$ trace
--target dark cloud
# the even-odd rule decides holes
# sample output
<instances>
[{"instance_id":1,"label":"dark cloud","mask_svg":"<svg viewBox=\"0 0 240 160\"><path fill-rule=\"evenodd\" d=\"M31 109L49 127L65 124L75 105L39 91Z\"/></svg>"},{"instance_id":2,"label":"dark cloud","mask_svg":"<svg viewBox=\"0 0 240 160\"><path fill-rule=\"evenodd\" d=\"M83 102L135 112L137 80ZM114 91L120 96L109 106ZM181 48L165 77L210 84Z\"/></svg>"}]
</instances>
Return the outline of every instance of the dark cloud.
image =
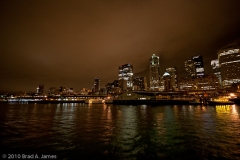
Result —
<instances>
[{"instance_id":1,"label":"dark cloud","mask_svg":"<svg viewBox=\"0 0 240 160\"><path fill-rule=\"evenodd\" d=\"M101 76L101 86L117 78L118 70L118 66L127 63L133 64L135 75L144 75L148 77L148 63L150 56L154 53L161 56L161 72L167 67L177 66L180 75L184 74L183 62L194 55L203 54L206 71L210 73L210 60L217 58L217 50L223 46L231 42L240 37L240 29L239 9L240 1L236 0L228 1L170 1L112 1L108 0L98 1L95 0L91 1L42 1L38 0L30 1L19 1L0 1L0 18L1 22L0 29L1 38L0 49L1 57L0 64L1 68L0 75L1 73L0 91L10 91L31 90L35 91L36 86L40 83L45 84L46 88L53 86L57 87L64 86L72 87L78 91L82 87L91 88L94 76Z\"/></svg>"}]
</instances>

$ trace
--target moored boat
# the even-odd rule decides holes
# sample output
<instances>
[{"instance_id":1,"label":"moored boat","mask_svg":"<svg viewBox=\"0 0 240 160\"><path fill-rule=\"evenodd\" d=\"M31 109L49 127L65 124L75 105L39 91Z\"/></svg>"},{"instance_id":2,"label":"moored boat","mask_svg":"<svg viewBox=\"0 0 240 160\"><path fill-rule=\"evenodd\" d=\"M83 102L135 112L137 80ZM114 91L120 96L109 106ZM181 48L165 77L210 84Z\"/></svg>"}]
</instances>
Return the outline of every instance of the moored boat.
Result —
<instances>
[{"instance_id":1,"label":"moored boat","mask_svg":"<svg viewBox=\"0 0 240 160\"><path fill-rule=\"evenodd\" d=\"M89 99L85 100L85 103L89 103L102 104L104 103L104 100L102 99Z\"/></svg>"},{"instance_id":2,"label":"moored boat","mask_svg":"<svg viewBox=\"0 0 240 160\"><path fill-rule=\"evenodd\" d=\"M230 101L228 96L221 96L219 97L215 97L213 98L209 101L208 102L209 105L232 105L235 103L232 101Z\"/></svg>"},{"instance_id":3,"label":"moored boat","mask_svg":"<svg viewBox=\"0 0 240 160\"><path fill-rule=\"evenodd\" d=\"M218 101L208 101L208 104L211 105L233 105L234 103L235 102L229 101L222 102Z\"/></svg>"}]
</instances>

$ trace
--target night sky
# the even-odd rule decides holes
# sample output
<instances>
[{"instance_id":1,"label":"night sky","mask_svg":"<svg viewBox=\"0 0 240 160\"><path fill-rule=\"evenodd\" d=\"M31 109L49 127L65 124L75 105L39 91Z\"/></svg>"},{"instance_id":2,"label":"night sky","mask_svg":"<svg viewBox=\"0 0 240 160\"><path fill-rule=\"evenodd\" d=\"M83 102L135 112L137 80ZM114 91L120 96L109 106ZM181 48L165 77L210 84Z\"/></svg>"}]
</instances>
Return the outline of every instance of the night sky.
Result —
<instances>
[{"instance_id":1,"label":"night sky","mask_svg":"<svg viewBox=\"0 0 240 160\"><path fill-rule=\"evenodd\" d=\"M118 78L118 66L128 63L133 64L133 71L135 76L148 76L148 66L150 55L155 54L160 56L161 73L163 73L166 67L172 67L176 66L180 77L184 77L184 61L195 55L202 54L206 72L211 73L210 61L217 58L217 50L234 41L239 40L240 34L240 0L217 0L213 1L197 0L191 0L187 1L181 0L158 0L154 1L148 0L87 0L83 1L39 0L0 0L0 72L1 76L0 83L0 92L35 91L38 84L45 84L45 92L50 87L55 87L59 88L60 86L73 87L75 91L79 91L83 87L92 88L94 77L98 75L101 79L101 87L105 86L105 84Z\"/></svg>"}]
</instances>

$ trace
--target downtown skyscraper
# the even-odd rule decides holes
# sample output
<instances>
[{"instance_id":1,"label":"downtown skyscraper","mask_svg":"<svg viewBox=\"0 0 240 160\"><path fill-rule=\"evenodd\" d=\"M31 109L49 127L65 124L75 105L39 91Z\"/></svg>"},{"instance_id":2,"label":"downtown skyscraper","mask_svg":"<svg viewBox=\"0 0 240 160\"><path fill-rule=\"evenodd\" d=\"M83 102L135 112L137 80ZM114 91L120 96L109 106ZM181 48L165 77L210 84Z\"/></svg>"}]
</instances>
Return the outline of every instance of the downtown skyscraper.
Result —
<instances>
[{"instance_id":1,"label":"downtown skyscraper","mask_svg":"<svg viewBox=\"0 0 240 160\"><path fill-rule=\"evenodd\" d=\"M122 89L123 90L127 90L127 89L131 90L133 85L133 66L130 64L127 64L119 66L119 71L118 73L120 74L118 74L120 86Z\"/></svg>"},{"instance_id":2,"label":"downtown skyscraper","mask_svg":"<svg viewBox=\"0 0 240 160\"><path fill-rule=\"evenodd\" d=\"M133 90L142 91L146 91L147 89L147 78L145 77L137 77L133 78Z\"/></svg>"},{"instance_id":3,"label":"downtown skyscraper","mask_svg":"<svg viewBox=\"0 0 240 160\"><path fill-rule=\"evenodd\" d=\"M149 68L149 76L150 86L150 90L158 90L160 86L160 71L159 56L157 56L154 54L153 54L150 59Z\"/></svg>"},{"instance_id":4,"label":"downtown skyscraper","mask_svg":"<svg viewBox=\"0 0 240 160\"><path fill-rule=\"evenodd\" d=\"M212 60L211 63L212 70L215 75L219 80L219 84L221 87L221 73L220 68L219 61L217 58L216 60Z\"/></svg>"},{"instance_id":5,"label":"downtown skyscraper","mask_svg":"<svg viewBox=\"0 0 240 160\"><path fill-rule=\"evenodd\" d=\"M166 68L166 72L169 73L170 77L170 85L172 90L176 91L178 87L177 76L177 68L175 67L171 67L173 68Z\"/></svg>"},{"instance_id":6,"label":"downtown skyscraper","mask_svg":"<svg viewBox=\"0 0 240 160\"><path fill-rule=\"evenodd\" d=\"M39 95L43 95L44 93L44 85L43 84L39 84L37 88L37 94Z\"/></svg>"},{"instance_id":7,"label":"downtown skyscraper","mask_svg":"<svg viewBox=\"0 0 240 160\"><path fill-rule=\"evenodd\" d=\"M221 49L218 52L218 57L220 68L221 73L222 85L224 88L229 87L234 84L239 84L240 82L240 46L235 44L231 45L228 46L228 47Z\"/></svg>"},{"instance_id":8,"label":"downtown skyscraper","mask_svg":"<svg viewBox=\"0 0 240 160\"><path fill-rule=\"evenodd\" d=\"M100 77L95 77L94 80L93 92L96 93L98 93L100 90Z\"/></svg>"},{"instance_id":9,"label":"downtown skyscraper","mask_svg":"<svg viewBox=\"0 0 240 160\"><path fill-rule=\"evenodd\" d=\"M195 55L197 56L193 56L192 59L194 62L196 70L196 75L197 77L202 76L204 76L205 73L204 68L203 60L202 55Z\"/></svg>"},{"instance_id":10,"label":"downtown skyscraper","mask_svg":"<svg viewBox=\"0 0 240 160\"><path fill-rule=\"evenodd\" d=\"M202 55L195 55L197 56L193 56L192 59L190 59L184 62L186 74L186 78L200 77L205 75L204 67Z\"/></svg>"},{"instance_id":11,"label":"downtown skyscraper","mask_svg":"<svg viewBox=\"0 0 240 160\"><path fill-rule=\"evenodd\" d=\"M184 62L184 63L186 74L186 78L189 78L197 76L196 75L196 69L195 64L193 60L190 59Z\"/></svg>"}]
</instances>

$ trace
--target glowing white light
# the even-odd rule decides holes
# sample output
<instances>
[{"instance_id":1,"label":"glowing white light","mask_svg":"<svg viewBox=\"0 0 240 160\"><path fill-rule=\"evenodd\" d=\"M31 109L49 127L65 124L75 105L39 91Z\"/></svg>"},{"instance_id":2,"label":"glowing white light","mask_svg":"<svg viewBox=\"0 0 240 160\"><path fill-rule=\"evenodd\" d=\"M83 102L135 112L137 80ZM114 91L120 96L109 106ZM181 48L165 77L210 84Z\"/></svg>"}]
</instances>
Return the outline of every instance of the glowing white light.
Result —
<instances>
[{"instance_id":1,"label":"glowing white light","mask_svg":"<svg viewBox=\"0 0 240 160\"><path fill-rule=\"evenodd\" d=\"M226 64L227 62L227 64L232 63L240 62L240 60L236 60L238 61L225 62L220 65L222 65Z\"/></svg>"},{"instance_id":2,"label":"glowing white light","mask_svg":"<svg viewBox=\"0 0 240 160\"><path fill-rule=\"evenodd\" d=\"M196 71L199 72L204 72L204 68L196 68Z\"/></svg>"},{"instance_id":3,"label":"glowing white light","mask_svg":"<svg viewBox=\"0 0 240 160\"><path fill-rule=\"evenodd\" d=\"M212 60L211 62L211 66L213 67L214 70L216 67L219 67L219 60L217 58L216 60Z\"/></svg>"},{"instance_id":4,"label":"glowing white light","mask_svg":"<svg viewBox=\"0 0 240 160\"><path fill-rule=\"evenodd\" d=\"M236 95L232 93L231 94L230 92L230 96L233 97Z\"/></svg>"},{"instance_id":5,"label":"glowing white light","mask_svg":"<svg viewBox=\"0 0 240 160\"><path fill-rule=\"evenodd\" d=\"M198 58L199 58L200 55L196 56L194 56L193 59Z\"/></svg>"},{"instance_id":6,"label":"glowing white light","mask_svg":"<svg viewBox=\"0 0 240 160\"><path fill-rule=\"evenodd\" d=\"M220 53L219 56L228 55L229 54L238 53L239 51L239 49L235 49L231 50L226 51L228 52L223 51L223 53Z\"/></svg>"}]
</instances>

